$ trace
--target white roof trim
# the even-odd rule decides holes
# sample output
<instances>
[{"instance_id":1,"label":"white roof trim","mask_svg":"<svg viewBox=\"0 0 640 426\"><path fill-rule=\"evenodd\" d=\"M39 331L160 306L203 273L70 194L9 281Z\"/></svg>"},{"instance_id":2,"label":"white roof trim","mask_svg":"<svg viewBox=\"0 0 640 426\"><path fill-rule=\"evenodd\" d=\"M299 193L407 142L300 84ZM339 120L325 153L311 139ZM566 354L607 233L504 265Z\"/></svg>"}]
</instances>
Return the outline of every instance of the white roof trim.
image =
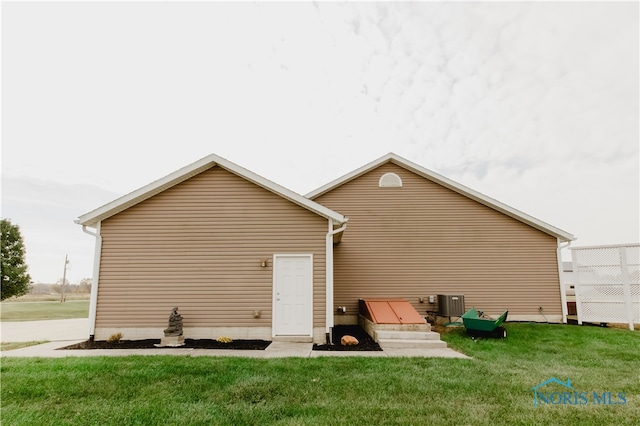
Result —
<instances>
[{"instance_id":1,"label":"white roof trim","mask_svg":"<svg viewBox=\"0 0 640 426\"><path fill-rule=\"evenodd\" d=\"M346 183L388 162L395 164L458 193L531 226L537 229L564 241L572 241L576 239L572 234L555 227L485 195L456 182L403 158L393 153L390 153L365 165L317 189L307 194L306 197L313 199L332 190L337 187Z\"/></svg>"},{"instance_id":2,"label":"white roof trim","mask_svg":"<svg viewBox=\"0 0 640 426\"><path fill-rule=\"evenodd\" d=\"M586 249L590 250L597 249L620 248L625 247L639 247L640 245L639 243L630 243L626 244L608 244L604 245L586 246L573 247L569 247L570 250L579 250ZM571 263L573 262L569 262L567 263Z\"/></svg>"},{"instance_id":3,"label":"white roof trim","mask_svg":"<svg viewBox=\"0 0 640 426\"><path fill-rule=\"evenodd\" d=\"M292 191L216 155L212 154L162 178L79 217L75 222L81 225L95 227L99 222L123 211L188 179L213 167L218 166L270 191L327 219L331 219L338 224L346 223L347 219L342 215Z\"/></svg>"}]
</instances>

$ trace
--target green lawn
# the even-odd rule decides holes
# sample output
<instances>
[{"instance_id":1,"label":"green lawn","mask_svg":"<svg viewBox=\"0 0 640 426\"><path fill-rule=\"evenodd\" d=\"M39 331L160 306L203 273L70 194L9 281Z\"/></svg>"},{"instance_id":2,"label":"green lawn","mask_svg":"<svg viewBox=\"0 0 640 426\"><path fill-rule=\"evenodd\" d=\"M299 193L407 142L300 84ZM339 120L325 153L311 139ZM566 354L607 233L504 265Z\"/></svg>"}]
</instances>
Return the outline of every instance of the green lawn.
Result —
<instances>
[{"instance_id":1,"label":"green lawn","mask_svg":"<svg viewBox=\"0 0 640 426\"><path fill-rule=\"evenodd\" d=\"M84 300L74 301L61 302L57 301L37 302L2 302L0 305L0 321L27 321L57 319L82 318L87 318L89 310L89 300Z\"/></svg>"},{"instance_id":2,"label":"green lawn","mask_svg":"<svg viewBox=\"0 0 640 426\"><path fill-rule=\"evenodd\" d=\"M508 324L509 336L506 340L471 340L456 329L442 335L451 346L473 356L473 360L421 358L339 358L258 360L254 359L209 357L135 356L118 358L2 359L2 424L13 425L148 425L163 424L200 425L216 424L293 425L320 424L360 425L539 425L634 425L640 423L640 332L583 326ZM626 405L546 405L534 407L532 387L551 377L570 381L577 392L586 392L590 400L592 392L625 392ZM545 389L550 392L563 392L563 388L553 384Z\"/></svg>"}]
</instances>

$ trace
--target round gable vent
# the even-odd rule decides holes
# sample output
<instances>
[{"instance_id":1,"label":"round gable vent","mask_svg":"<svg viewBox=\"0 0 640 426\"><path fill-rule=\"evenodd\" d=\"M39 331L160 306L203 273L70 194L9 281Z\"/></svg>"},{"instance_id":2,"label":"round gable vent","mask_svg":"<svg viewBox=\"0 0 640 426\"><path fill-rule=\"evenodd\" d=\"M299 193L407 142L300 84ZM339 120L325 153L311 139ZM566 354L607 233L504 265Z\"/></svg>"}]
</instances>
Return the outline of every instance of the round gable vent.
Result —
<instances>
[{"instance_id":1,"label":"round gable vent","mask_svg":"<svg viewBox=\"0 0 640 426\"><path fill-rule=\"evenodd\" d=\"M394 173L384 173L386 174L382 175L379 181L379 187L402 187L402 181L400 177L396 174Z\"/></svg>"}]
</instances>

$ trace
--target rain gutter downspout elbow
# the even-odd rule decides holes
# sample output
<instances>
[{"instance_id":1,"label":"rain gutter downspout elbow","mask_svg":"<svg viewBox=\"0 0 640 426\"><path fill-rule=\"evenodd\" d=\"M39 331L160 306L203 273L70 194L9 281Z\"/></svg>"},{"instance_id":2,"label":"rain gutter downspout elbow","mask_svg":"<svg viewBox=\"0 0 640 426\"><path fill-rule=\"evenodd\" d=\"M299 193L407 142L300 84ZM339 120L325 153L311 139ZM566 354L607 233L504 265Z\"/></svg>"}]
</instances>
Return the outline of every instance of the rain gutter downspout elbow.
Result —
<instances>
[{"instance_id":1,"label":"rain gutter downspout elbow","mask_svg":"<svg viewBox=\"0 0 640 426\"><path fill-rule=\"evenodd\" d=\"M82 225L82 231L87 234L95 237L99 237L99 234L95 232L93 232L88 230L86 225Z\"/></svg>"},{"instance_id":2,"label":"rain gutter downspout elbow","mask_svg":"<svg viewBox=\"0 0 640 426\"><path fill-rule=\"evenodd\" d=\"M102 243L102 237L100 233L101 226L101 222L98 222L96 226L96 232L89 231L86 225L82 225L82 230L87 234L95 237L94 264L90 297L89 320L89 337L90 341L93 341L95 336L95 330L97 307L97 305L100 264Z\"/></svg>"},{"instance_id":3,"label":"rain gutter downspout elbow","mask_svg":"<svg viewBox=\"0 0 640 426\"><path fill-rule=\"evenodd\" d=\"M331 328L333 327L334 319L333 304L334 306L333 291L334 278L333 273L333 236L345 230L347 226L347 220L345 217L345 220L340 228L333 229L333 219L328 219L328 232L326 235L326 287L325 291L326 299L326 322L325 326L326 342L327 344L331 344Z\"/></svg>"}]
</instances>

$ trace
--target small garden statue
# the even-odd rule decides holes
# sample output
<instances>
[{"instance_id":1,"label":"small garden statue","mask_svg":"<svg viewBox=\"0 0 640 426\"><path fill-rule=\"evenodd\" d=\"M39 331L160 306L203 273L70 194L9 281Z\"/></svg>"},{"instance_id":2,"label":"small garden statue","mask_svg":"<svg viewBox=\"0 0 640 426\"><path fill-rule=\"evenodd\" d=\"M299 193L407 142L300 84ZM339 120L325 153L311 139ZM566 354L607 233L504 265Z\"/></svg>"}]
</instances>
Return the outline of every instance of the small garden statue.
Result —
<instances>
[{"instance_id":1,"label":"small garden statue","mask_svg":"<svg viewBox=\"0 0 640 426\"><path fill-rule=\"evenodd\" d=\"M160 347L176 347L185 345L185 339L183 335L183 323L182 316L178 312L178 307L174 307L170 315L168 327L164 331L164 336L161 340L160 344L156 344L153 346Z\"/></svg>"},{"instance_id":2,"label":"small garden statue","mask_svg":"<svg viewBox=\"0 0 640 426\"><path fill-rule=\"evenodd\" d=\"M164 329L164 334L166 337L171 336L183 336L183 323L182 316L177 312L179 307L174 307L169 317L169 321L168 328Z\"/></svg>"}]
</instances>

